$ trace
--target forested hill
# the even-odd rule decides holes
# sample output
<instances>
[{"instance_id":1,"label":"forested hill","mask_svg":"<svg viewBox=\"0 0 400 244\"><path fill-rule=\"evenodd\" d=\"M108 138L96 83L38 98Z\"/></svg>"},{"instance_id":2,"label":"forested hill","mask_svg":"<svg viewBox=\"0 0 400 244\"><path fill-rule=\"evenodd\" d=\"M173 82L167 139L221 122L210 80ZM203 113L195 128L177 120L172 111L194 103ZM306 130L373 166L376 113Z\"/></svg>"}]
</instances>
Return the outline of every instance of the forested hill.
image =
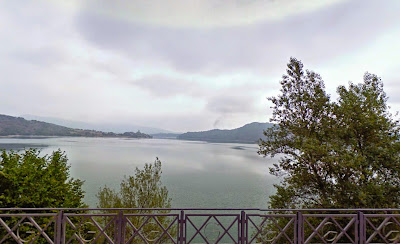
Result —
<instances>
[{"instance_id":1,"label":"forested hill","mask_svg":"<svg viewBox=\"0 0 400 244\"><path fill-rule=\"evenodd\" d=\"M26 120L23 118L4 115L0 115L0 136L67 136L90 137L118 137L141 138L152 138L148 135L140 132L126 132L121 134L110 132L105 132L90 130L75 129L44 122L33 120Z\"/></svg>"},{"instance_id":2,"label":"forested hill","mask_svg":"<svg viewBox=\"0 0 400 244\"><path fill-rule=\"evenodd\" d=\"M230 130L223 130L215 129L207 131L195 132L188 132L180 135L176 138L183 140L205 141L209 142L230 143L256 143L261 138L263 138L263 131L268 128L274 125L270 123L264 123L252 122L254 123L247 124L242 127Z\"/></svg>"}]
</instances>

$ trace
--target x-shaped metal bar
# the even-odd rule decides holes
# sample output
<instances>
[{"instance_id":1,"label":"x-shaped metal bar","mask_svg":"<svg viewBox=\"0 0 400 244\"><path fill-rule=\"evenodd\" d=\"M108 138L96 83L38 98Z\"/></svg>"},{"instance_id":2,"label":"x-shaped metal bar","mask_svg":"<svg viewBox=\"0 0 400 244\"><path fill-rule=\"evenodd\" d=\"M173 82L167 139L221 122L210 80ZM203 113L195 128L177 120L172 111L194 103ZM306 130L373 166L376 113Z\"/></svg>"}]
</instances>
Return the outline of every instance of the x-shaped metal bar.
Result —
<instances>
[{"instance_id":1,"label":"x-shaped metal bar","mask_svg":"<svg viewBox=\"0 0 400 244\"><path fill-rule=\"evenodd\" d=\"M7 225L1 217L0 220L0 224L4 227L7 232L7 233L0 241L0 243L4 242L7 238L9 236L10 236L18 243L23 243L21 239L14 232L20 225L25 219L28 219L31 224L38 230L38 234L29 242L32 243L37 240L40 236L44 237L48 243L53 244L55 243L53 241L45 232L51 224L56 221L56 216L55 216L46 224L44 228L41 228L33 218L33 217L28 215L23 217L15 224L13 228L11 228ZM46 217L48 216L44 216L42 217ZM41 216L36 216L39 217Z\"/></svg>"},{"instance_id":2,"label":"x-shaped metal bar","mask_svg":"<svg viewBox=\"0 0 400 244\"><path fill-rule=\"evenodd\" d=\"M387 236L382 235L382 231L383 229L390 220L391 218L400 228L400 224L399 222L395 217L392 216L386 217L382 223L376 228L373 223L372 223L368 217L365 218L367 223L375 230L367 240L367 241L365 242L370 243L376 235L379 235L385 243L399 243L400 241L400 239L394 240L395 242L392 241L387 239Z\"/></svg>"},{"instance_id":3,"label":"x-shaped metal bar","mask_svg":"<svg viewBox=\"0 0 400 244\"><path fill-rule=\"evenodd\" d=\"M229 232L229 231L236 222L238 223L239 217L240 216L235 216L235 218L231 224L230 224L227 229L219 220L217 217L233 217L229 215L225 216L223 215L219 216L215 216L213 215L208 217L204 223L202 224L200 228L196 228L198 227L193 223L189 217L190 216L197 216L195 215L188 215L186 216L188 221L188 223L189 221L196 231L192 237L187 243L189 243L199 234L206 243L209 243L207 237L204 236L201 232L201 231L206 225L210 220L210 219L214 218L219 225L223 230L224 232L219 237L216 241L215 243L218 243L226 234L235 242L233 243L238 243L232 236Z\"/></svg>"},{"instance_id":4,"label":"x-shaped metal bar","mask_svg":"<svg viewBox=\"0 0 400 244\"><path fill-rule=\"evenodd\" d=\"M68 223L72 228L75 231L83 225L85 220L91 220L90 224L91 223L95 224L94 225L100 232L93 240L92 242L96 241L96 240L102 236L104 236L110 243L114 243L114 241L109 237L105 231L110 227L113 222L115 223L116 221L117 216L113 215L110 215L114 217L114 218L108 222L104 228L101 227L93 218L93 216L77 215L72 215L75 217L83 217L83 219L77 224L79 225L74 225L69 217L71 216L64 216L65 220L64 223ZM81 237L76 233L75 232L72 236L66 243L70 243L73 240L83 241Z\"/></svg>"},{"instance_id":5,"label":"x-shaped metal bar","mask_svg":"<svg viewBox=\"0 0 400 244\"><path fill-rule=\"evenodd\" d=\"M138 236L146 243L148 243L148 240L140 232L149 221L149 220L153 219L158 226L162 229L162 233L158 239L154 241L156 242L160 241L164 235L167 235L169 239L173 241L173 243L177 243L168 231L175 223L178 219L178 216L176 216L166 229L156 217L159 216L166 216L164 215L154 215L150 216L144 215L143 216L147 216L146 220L137 228L134 225L129 219L127 215L125 218L126 220L129 225L133 228L134 232L132 236L128 239L127 243L131 242L136 236ZM136 216L141 216L143 215L133 215Z\"/></svg>"},{"instance_id":6,"label":"x-shaped metal bar","mask_svg":"<svg viewBox=\"0 0 400 244\"><path fill-rule=\"evenodd\" d=\"M294 217L290 217L290 219L283 228L281 228L275 219L278 218L284 218L282 217L276 216L278 217L266 216L258 216L260 217L264 217L263 221L259 224L258 225L254 223L254 222L249 215L248 217L248 221L249 219L253 226L257 231L253 237L250 241L250 243L254 241L257 237L263 231L263 227L269 218L270 219L271 219L273 224L278 228L280 232L279 233L275 238L275 240L271 242L274 243L276 243L279 238L283 235L284 235L287 240L291 243L295 243L294 242L286 233L286 232L294 222Z\"/></svg>"},{"instance_id":7,"label":"x-shaped metal bar","mask_svg":"<svg viewBox=\"0 0 400 244\"><path fill-rule=\"evenodd\" d=\"M310 242L315 236L317 236L326 244L328 243L323 236L321 236L319 232L325 225L331 219L334 223L340 230L341 231L339 235L335 237L335 240L331 243L337 243L343 235L344 233L347 237L351 242L351 243L355 243L347 233L348 230L355 221L355 217L352 217L352 218L346 226L345 228L342 228L338 222L332 217L325 217L323 221L321 221L319 225L315 228L312 225L307 219L305 216L304 220L311 228L313 232L312 233L306 240L305 242L306 244ZM314 216L310 216L308 218L312 217Z\"/></svg>"}]
</instances>

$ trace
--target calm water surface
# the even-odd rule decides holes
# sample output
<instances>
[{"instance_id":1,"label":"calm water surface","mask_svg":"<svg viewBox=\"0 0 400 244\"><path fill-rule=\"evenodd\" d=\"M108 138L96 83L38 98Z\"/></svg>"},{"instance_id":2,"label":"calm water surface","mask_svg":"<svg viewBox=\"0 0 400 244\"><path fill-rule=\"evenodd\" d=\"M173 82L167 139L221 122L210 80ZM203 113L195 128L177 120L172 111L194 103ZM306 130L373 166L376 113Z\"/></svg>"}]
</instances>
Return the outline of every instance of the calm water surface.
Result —
<instances>
[{"instance_id":1,"label":"calm water surface","mask_svg":"<svg viewBox=\"0 0 400 244\"><path fill-rule=\"evenodd\" d=\"M71 176L85 181L83 188L86 192L85 201L91 207L96 207L97 202L96 195L100 187L107 185L117 189L124 175L132 175L136 167L142 168L145 163L153 163L158 156L162 163L162 182L168 189L174 208L266 208L268 196L274 192L272 185L277 182L276 178L268 174L268 169L277 159L264 158L257 155L258 146L254 144L226 144L158 139L133 139L111 138L48 138L46 139L0 139L0 144L11 143L42 145L49 145L41 149L43 154L48 154L59 148L67 153L71 167Z\"/></svg>"}]
</instances>

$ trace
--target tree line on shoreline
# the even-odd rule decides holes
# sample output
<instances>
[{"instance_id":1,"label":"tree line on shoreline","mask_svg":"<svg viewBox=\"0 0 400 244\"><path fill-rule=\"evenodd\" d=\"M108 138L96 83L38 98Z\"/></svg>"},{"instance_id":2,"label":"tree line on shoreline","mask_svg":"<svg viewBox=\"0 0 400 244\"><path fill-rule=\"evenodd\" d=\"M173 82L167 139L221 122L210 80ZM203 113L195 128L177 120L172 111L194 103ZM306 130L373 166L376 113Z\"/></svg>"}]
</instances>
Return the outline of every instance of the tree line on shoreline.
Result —
<instances>
[{"instance_id":1,"label":"tree line on shoreline","mask_svg":"<svg viewBox=\"0 0 400 244\"><path fill-rule=\"evenodd\" d=\"M153 138L149 135L141 132L140 131L134 132L117 133L111 132L105 132L93 130L88 130L71 128L50 123L34 120L27 120L20 117L16 117L5 115L0 115L0 136L6 137L7 136L58 136L81 137L116 137L139 138Z\"/></svg>"}]
</instances>

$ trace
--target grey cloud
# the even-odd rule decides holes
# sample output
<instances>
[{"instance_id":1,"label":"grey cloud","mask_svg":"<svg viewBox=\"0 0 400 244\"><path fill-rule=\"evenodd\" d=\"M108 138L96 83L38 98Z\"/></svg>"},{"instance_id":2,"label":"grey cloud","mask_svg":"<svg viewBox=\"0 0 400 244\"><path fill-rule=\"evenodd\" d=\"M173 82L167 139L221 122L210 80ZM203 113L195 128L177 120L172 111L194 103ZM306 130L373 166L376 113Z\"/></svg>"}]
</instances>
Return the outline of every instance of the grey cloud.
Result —
<instances>
[{"instance_id":1,"label":"grey cloud","mask_svg":"<svg viewBox=\"0 0 400 244\"><path fill-rule=\"evenodd\" d=\"M224 118L220 117L216 119L213 124L213 128L218 128L220 124L222 119Z\"/></svg>"},{"instance_id":2,"label":"grey cloud","mask_svg":"<svg viewBox=\"0 0 400 244\"><path fill-rule=\"evenodd\" d=\"M212 118L214 118L213 127L216 128L234 128L240 125L246 124L250 121L260 121L260 115L264 115L267 109L267 99L261 101L262 99L268 91L269 89L263 90L264 87L256 84L243 84L245 85L232 86L215 93L212 97L210 97L205 108L208 112L213 114Z\"/></svg>"},{"instance_id":3,"label":"grey cloud","mask_svg":"<svg viewBox=\"0 0 400 244\"><path fill-rule=\"evenodd\" d=\"M210 99L206 107L209 111L215 112L221 114L226 114L245 113L250 112L254 110L254 99L252 96L242 95L237 95L231 94L233 95L226 95L216 96Z\"/></svg>"},{"instance_id":4,"label":"grey cloud","mask_svg":"<svg viewBox=\"0 0 400 244\"><path fill-rule=\"evenodd\" d=\"M300 1L286 0L281 0L277 1L267 0L256 1L240 0L223 1L219 0L157 0L145 1L139 0L121 1L99 0L88 0L83 2L83 7L93 11L101 12L105 14L116 15L120 18L126 18L135 21L155 25L192 28L203 28L244 25L257 22L264 20L272 20L282 18L295 13L309 12L318 9L340 2L350 0L331 0L327 1L313 0Z\"/></svg>"},{"instance_id":5,"label":"grey cloud","mask_svg":"<svg viewBox=\"0 0 400 244\"><path fill-rule=\"evenodd\" d=\"M394 25L399 19L396 9L400 3L392 1L392 6L388 4L384 5L377 1L351 1L332 6L315 12L296 16L279 21L262 23L249 26L206 29L191 29L150 26L115 19L83 10L79 15L76 21L78 29L85 38L103 48L120 51L134 59L148 59L162 61L181 71L192 72L222 72L236 71L240 69L255 69L268 72L285 63L290 56L296 56L302 59L315 62L322 62L343 53L374 41L375 36ZM384 14L385 18L377 17Z\"/></svg>"},{"instance_id":6,"label":"grey cloud","mask_svg":"<svg viewBox=\"0 0 400 244\"><path fill-rule=\"evenodd\" d=\"M212 115L206 114L202 113L204 112L198 111L194 111L189 114L177 114L159 115L156 113L152 115L146 115L135 117L135 123L145 125L151 127L156 127L165 129L176 132L182 132L204 130L209 130L212 125L213 121Z\"/></svg>"},{"instance_id":7,"label":"grey cloud","mask_svg":"<svg viewBox=\"0 0 400 244\"><path fill-rule=\"evenodd\" d=\"M61 63L67 59L68 54L67 50L71 27L69 17L60 13L59 9L53 5L45 1L4 1L0 10L0 31L1 41L0 52L4 60L8 60L5 65L9 66L14 62L18 64L12 67L19 70L23 64L34 65L39 69L48 69L50 65ZM6 70L10 73L10 68Z\"/></svg>"},{"instance_id":8,"label":"grey cloud","mask_svg":"<svg viewBox=\"0 0 400 244\"><path fill-rule=\"evenodd\" d=\"M178 79L169 78L164 76L159 75L157 76L152 76L146 77L136 80L130 83L141 88L157 96L166 97L180 95L194 96L198 96L204 93L202 89L197 83L190 81Z\"/></svg>"},{"instance_id":9,"label":"grey cloud","mask_svg":"<svg viewBox=\"0 0 400 244\"><path fill-rule=\"evenodd\" d=\"M400 85L399 87L400 81L400 76L397 75L397 71L399 70L398 68L396 72L394 69L392 74L396 74L392 76L385 79L386 78L382 78L382 80L384 84L384 90L387 94L388 98L389 96L388 102L393 104L396 105L397 108L400 108Z\"/></svg>"},{"instance_id":10,"label":"grey cloud","mask_svg":"<svg viewBox=\"0 0 400 244\"><path fill-rule=\"evenodd\" d=\"M55 48L47 47L42 47L40 48L35 48L20 50L8 53L8 56L19 61L28 63L39 66L48 66L56 63L60 63L64 61L66 57L66 55L60 50Z\"/></svg>"}]
</instances>

